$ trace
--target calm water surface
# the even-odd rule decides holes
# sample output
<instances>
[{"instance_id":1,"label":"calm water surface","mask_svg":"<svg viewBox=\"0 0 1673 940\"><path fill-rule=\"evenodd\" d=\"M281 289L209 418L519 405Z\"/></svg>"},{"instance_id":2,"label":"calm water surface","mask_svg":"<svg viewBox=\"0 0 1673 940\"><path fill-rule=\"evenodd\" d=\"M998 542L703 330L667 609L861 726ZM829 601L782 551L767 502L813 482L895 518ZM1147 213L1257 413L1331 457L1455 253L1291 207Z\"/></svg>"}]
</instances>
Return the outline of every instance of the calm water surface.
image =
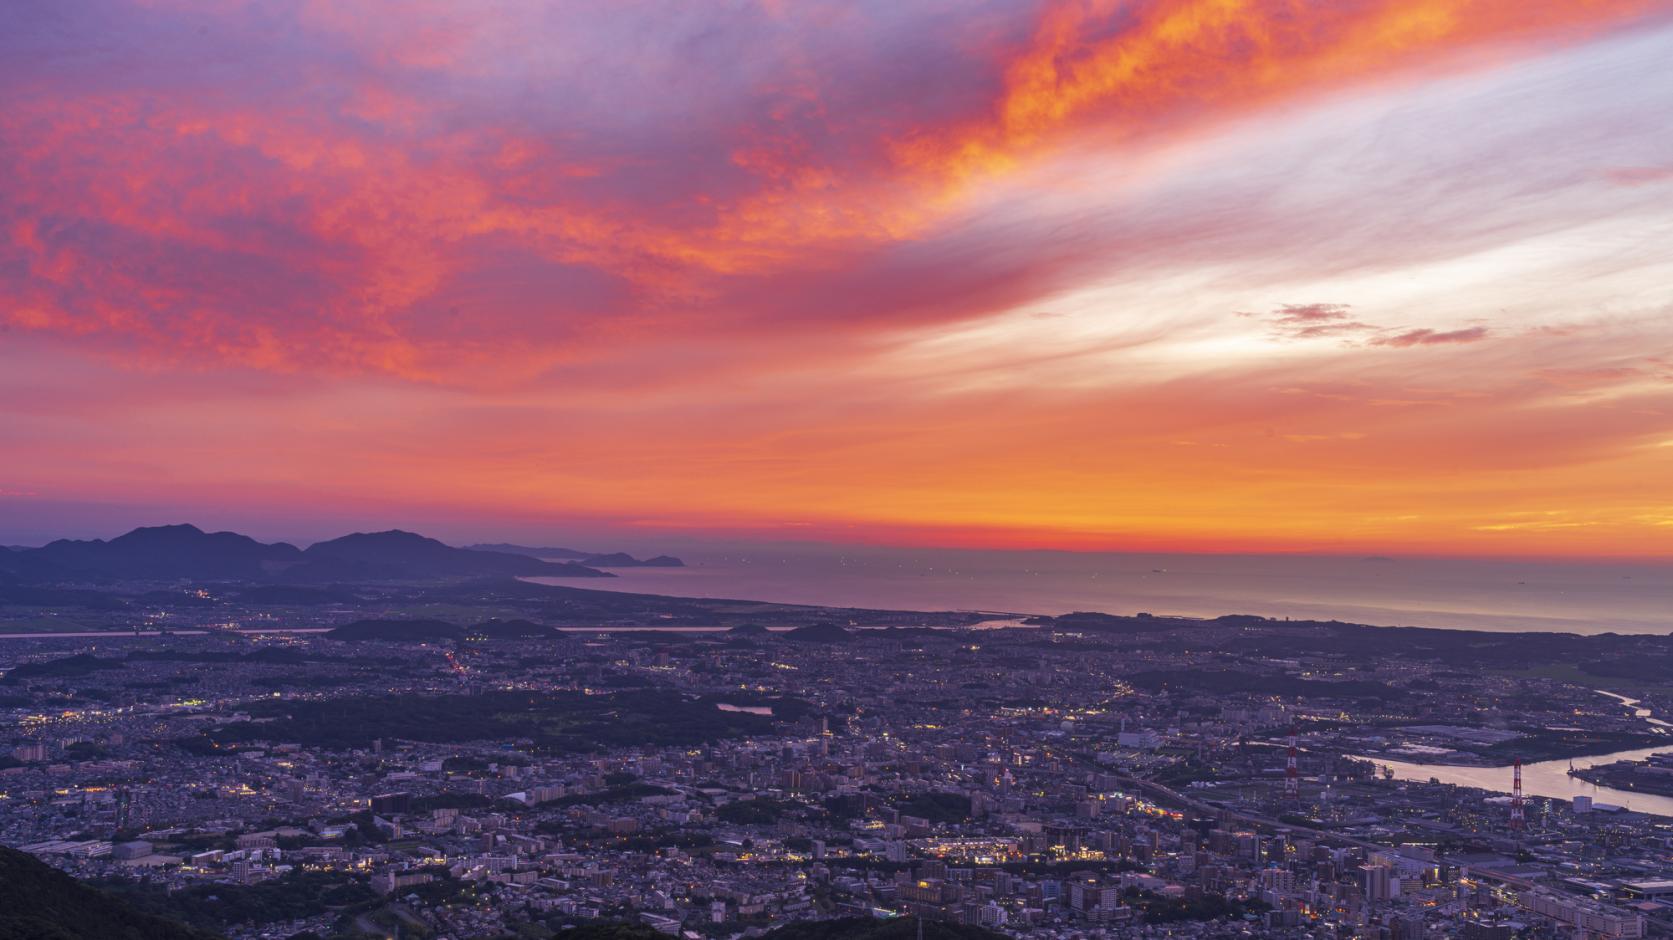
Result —
<instances>
[{"instance_id":1,"label":"calm water surface","mask_svg":"<svg viewBox=\"0 0 1673 940\"><path fill-rule=\"evenodd\" d=\"M1523 789L1525 795L1570 800L1579 795L1591 796L1596 803L1612 804L1636 811L1673 817L1673 798L1597 786L1567 774L1570 764L1566 759L1525 764L1523 768ZM1437 779L1442 782L1506 793L1512 791L1512 767L1453 767L1409 763L1370 758L1379 768L1386 766L1393 770L1396 779L1418 781ZM1578 769L1625 760L1639 760L1652 754L1673 750L1673 738L1662 746L1573 759L1573 766Z\"/></svg>"},{"instance_id":2,"label":"calm water surface","mask_svg":"<svg viewBox=\"0 0 1673 940\"><path fill-rule=\"evenodd\" d=\"M626 592L766 600L787 603L917 610L974 610L1056 614L1079 610L1207 616L1234 613L1347 620L1374 624L1501 630L1663 633L1673 631L1673 563L1570 563L1436 559L1376 559L1321 556L1262 556L928 550L793 545L748 551L681 550L685 569L615 569L616 578L606 581L550 580L555 584Z\"/></svg>"}]
</instances>

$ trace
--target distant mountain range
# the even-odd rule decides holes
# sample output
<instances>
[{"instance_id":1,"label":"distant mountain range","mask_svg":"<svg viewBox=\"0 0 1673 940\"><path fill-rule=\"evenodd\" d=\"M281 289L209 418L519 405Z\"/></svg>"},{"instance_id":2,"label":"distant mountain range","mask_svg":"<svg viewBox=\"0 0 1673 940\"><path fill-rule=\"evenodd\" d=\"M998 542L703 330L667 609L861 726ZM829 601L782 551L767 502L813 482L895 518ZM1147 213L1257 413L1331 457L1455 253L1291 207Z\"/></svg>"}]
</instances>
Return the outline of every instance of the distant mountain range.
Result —
<instances>
[{"instance_id":1,"label":"distant mountain range","mask_svg":"<svg viewBox=\"0 0 1673 940\"><path fill-rule=\"evenodd\" d=\"M675 556L659 555L641 560L625 553L592 553L557 547L535 547L504 543L468 545L471 550L479 551L516 554L542 559L572 559L587 567L598 568L655 567L684 567L684 562Z\"/></svg>"},{"instance_id":2,"label":"distant mountain range","mask_svg":"<svg viewBox=\"0 0 1673 940\"><path fill-rule=\"evenodd\" d=\"M235 532L206 532L191 524L139 528L110 540L58 540L40 548L0 549L0 585L34 585L69 582L144 581L232 581L298 585L493 577L614 577L599 567L678 566L680 561L666 556L640 561L624 554L587 555L576 551L573 555L597 560L597 565L573 561L554 561L539 556L536 549L511 551L454 547L414 533L396 530L348 535L302 548L286 543L263 543Z\"/></svg>"},{"instance_id":3,"label":"distant mountain range","mask_svg":"<svg viewBox=\"0 0 1673 940\"><path fill-rule=\"evenodd\" d=\"M320 581L365 580L408 580L444 577L510 576L607 577L611 575L569 562L551 562L516 554L480 551L450 547L436 540L407 532L394 530L380 533L358 533L310 546L303 554L308 564L299 580Z\"/></svg>"},{"instance_id":4,"label":"distant mountain range","mask_svg":"<svg viewBox=\"0 0 1673 940\"><path fill-rule=\"evenodd\" d=\"M192 525L170 525L137 529L110 540L57 540L43 547L16 553L24 563L39 563L41 571L142 580L167 580L189 571L192 577L209 580L251 580L269 578L305 562L303 551L287 543L264 544L246 536L230 532L207 533Z\"/></svg>"}]
</instances>

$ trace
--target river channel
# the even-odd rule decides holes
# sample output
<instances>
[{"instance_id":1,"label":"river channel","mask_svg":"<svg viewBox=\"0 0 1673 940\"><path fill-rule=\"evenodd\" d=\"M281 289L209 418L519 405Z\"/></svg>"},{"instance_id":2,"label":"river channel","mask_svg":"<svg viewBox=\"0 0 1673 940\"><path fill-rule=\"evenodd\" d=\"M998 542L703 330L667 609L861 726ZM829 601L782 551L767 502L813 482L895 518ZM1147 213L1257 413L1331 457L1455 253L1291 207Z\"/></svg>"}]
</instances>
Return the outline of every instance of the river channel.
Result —
<instances>
[{"instance_id":1,"label":"river channel","mask_svg":"<svg viewBox=\"0 0 1673 940\"><path fill-rule=\"evenodd\" d=\"M1595 803L1608 804L1639 812L1673 817L1673 797L1662 796L1598 786L1568 774L1570 767L1578 769L1625 760L1641 760L1655 753L1673 750L1673 734L1667 745L1588 756L1531 763L1523 765L1523 790L1525 795L1567 800L1580 796L1591 796ZM1513 773L1511 766L1494 767L1454 766L1402 762L1371 756L1378 769L1389 768L1397 780L1437 781L1509 794ZM1658 733L1667 734L1673 725L1652 717L1648 709L1637 708L1636 712ZM1638 700L1599 690L1629 706L1637 706Z\"/></svg>"}]
</instances>

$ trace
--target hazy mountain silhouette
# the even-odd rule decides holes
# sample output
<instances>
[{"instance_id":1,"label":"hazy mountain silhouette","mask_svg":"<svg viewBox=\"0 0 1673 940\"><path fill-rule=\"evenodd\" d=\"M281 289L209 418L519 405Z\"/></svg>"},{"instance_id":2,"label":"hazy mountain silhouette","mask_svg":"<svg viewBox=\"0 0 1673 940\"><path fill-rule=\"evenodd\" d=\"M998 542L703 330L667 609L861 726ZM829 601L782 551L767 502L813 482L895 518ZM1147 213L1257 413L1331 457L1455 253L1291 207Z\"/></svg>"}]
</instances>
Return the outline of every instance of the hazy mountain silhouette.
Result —
<instances>
[{"instance_id":1,"label":"hazy mountain silhouette","mask_svg":"<svg viewBox=\"0 0 1673 940\"><path fill-rule=\"evenodd\" d=\"M205 581L280 582L331 585L361 581L392 581L491 577L609 577L613 575L571 562L550 562L520 554L459 549L417 534L398 530L376 533L358 533L312 545L305 551L287 543L264 543L234 532L209 533L191 524L142 527L110 540L58 540L40 548L0 551L0 584L45 583L71 581Z\"/></svg>"},{"instance_id":2,"label":"hazy mountain silhouette","mask_svg":"<svg viewBox=\"0 0 1673 940\"><path fill-rule=\"evenodd\" d=\"M271 577L301 561L303 552L288 543L264 544L246 536L230 532L207 533L192 524L141 527L111 540L58 540L38 549L21 552L24 562L38 564L35 574L52 571L97 578L152 579L256 580Z\"/></svg>"},{"instance_id":3,"label":"hazy mountain silhouette","mask_svg":"<svg viewBox=\"0 0 1673 940\"><path fill-rule=\"evenodd\" d=\"M429 578L503 576L611 577L606 573L569 562L550 562L524 555L456 548L412 532L392 530L378 533L357 533L312 545L302 553L305 564L289 574L289 580L319 580L322 574L335 581L378 579L404 580Z\"/></svg>"}]
</instances>

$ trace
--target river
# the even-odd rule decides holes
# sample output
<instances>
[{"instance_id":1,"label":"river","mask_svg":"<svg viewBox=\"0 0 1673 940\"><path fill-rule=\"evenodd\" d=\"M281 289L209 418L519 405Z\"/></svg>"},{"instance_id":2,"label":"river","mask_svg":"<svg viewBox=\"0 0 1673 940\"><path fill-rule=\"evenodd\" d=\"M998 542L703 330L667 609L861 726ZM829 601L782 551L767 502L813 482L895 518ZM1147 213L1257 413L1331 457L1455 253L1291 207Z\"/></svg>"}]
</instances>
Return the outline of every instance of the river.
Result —
<instances>
[{"instance_id":1,"label":"river","mask_svg":"<svg viewBox=\"0 0 1673 940\"><path fill-rule=\"evenodd\" d=\"M1577 796L1591 796L1596 803L1611 804L1639 812L1673 817L1673 797L1655 795L1598 786L1567 774L1572 762L1565 759L1530 763L1523 766L1523 790L1525 795L1570 800ZM1513 767L1466 767L1402 762L1373 757L1368 759L1378 766L1391 769L1396 779L1426 782L1430 780L1505 793L1511 792ZM1673 750L1673 735L1668 745L1574 758L1571 766L1578 769L1627 760L1641 760L1655 753ZM1649 709L1636 708L1636 714L1661 733L1666 733L1673 725L1650 716ZM1601 694L1614 698L1629 706L1637 706L1638 700L1599 690Z\"/></svg>"}]
</instances>

